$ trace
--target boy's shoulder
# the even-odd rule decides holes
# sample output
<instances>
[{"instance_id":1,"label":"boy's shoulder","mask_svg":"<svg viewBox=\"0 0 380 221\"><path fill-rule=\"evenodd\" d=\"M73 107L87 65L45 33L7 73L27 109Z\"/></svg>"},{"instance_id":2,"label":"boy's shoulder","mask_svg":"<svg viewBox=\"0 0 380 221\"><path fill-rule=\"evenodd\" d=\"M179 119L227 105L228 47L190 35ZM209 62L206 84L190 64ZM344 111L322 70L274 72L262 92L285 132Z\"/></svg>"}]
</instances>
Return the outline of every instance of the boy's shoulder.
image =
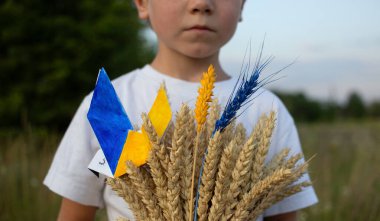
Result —
<instances>
[{"instance_id":1,"label":"boy's shoulder","mask_svg":"<svg viewBox=\"0 0 380 221\"><path fill-rule=\"evenodd\" d=\"M293 118L282 101L276 94L269 90L265 88L260 88L253 96L252 101L248 105L243 113L240 117L243 122L248 126L251 125L255 125L259 118L263 115L267 115L273 111L277 114L276 115L277 122L281 125L286 127L294 125L294 121Z\"/></svg>"},{"instance_id":2,"label":"boy's shoulder","mask_svg":"<svg viewBox=\"0 0 380 221\"><path fill-rule=\"evenodd\" d=\"M122 87L122 86L131 82L135 81L141 71L140 67L129 72L123 74L119 76L112 80L111 81L116 90L117 90L118 87Z\"/></svg>"},{"instance_id":3,"label":"boy's shoulder","mask_svg":"<svg viewBox=\"0 0 380 221\"><path fill-rule=\"evenodd\" d=\"M263 88L259 88L255 94L253 95L252 104L252 105L257 106L257 108L265 110L274 109L281 109L286 108L281 100L274 92L269 89Z\"/></svg>"},{"instance_id":4,"label":"boy's shoulder","mask_svg":"<svg viewBox=\"0 0 380 221\"><path fill-rule=\"evenodd\" d=\"M139 73L142 71L140 70L142 69L138 68L131 71L121 75L113 79L111 79L111 82L117 94L118 94L124 90L122 89L126 87L126 85L131 85L135 83ZM89 105L91 101L93 93L93 91L92 91L86 95L84 99L84 103Z\"/></svg>"}]
</instances>

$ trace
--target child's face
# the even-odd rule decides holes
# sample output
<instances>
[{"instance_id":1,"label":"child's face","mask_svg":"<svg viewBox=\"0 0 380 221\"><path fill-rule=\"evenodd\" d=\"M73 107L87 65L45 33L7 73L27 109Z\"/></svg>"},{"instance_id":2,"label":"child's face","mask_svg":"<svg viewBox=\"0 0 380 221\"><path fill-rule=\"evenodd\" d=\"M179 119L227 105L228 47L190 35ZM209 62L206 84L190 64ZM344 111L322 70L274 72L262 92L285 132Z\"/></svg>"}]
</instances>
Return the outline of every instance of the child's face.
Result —
<instances>
[{"instance_id":1,"label":"child's face","mask_svg":"<svg viewBox=\"0 0 380 221\"><path fill-rule=\"evenodd\" d=\"M139 13L140 19L149 19L152 28L157 34L159 45L159 50L166 50L174 51L186 56L194 58L205 58L217 54L220 48L231 39L236 29L237 24L240 18L243 4L243 0L135 0Z\"/></svg>"}]
</instances>

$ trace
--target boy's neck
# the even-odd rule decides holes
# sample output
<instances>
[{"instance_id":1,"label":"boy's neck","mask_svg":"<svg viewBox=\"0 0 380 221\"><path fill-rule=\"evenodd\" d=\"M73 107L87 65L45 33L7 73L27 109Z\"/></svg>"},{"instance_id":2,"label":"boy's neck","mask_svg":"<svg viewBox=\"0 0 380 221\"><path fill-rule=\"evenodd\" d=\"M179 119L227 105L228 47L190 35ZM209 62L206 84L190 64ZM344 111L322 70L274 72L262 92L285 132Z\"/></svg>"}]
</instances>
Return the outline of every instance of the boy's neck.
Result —
<instances>
[{"instance_id":1,"label":"boy's neck","mask_svg":"<svg viewBox=\"0 0 380 221\"><path fill-rule=\"evenodd\" d=\"M166 53L160 50L151 64L153 68L162 73L169 76L183 80L191 82L198 82L202 79L203 72L207 71L210 64L214 65L216 73L216 81L221 81L226 80L230 78L224 71L221 67L219 60L219 54L217 53L210 57L204 58L193 58L185 56L178 54L170 53Z\"/></svg>"}]
</instances>

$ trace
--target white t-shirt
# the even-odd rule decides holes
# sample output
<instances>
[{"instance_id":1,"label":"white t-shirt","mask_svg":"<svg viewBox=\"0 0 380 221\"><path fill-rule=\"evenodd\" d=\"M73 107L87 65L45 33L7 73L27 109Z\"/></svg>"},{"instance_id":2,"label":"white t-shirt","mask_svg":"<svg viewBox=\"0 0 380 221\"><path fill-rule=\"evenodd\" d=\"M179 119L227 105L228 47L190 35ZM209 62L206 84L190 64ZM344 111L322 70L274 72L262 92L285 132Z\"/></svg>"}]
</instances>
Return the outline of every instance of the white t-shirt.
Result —
<instances>
[{"instance_id":1,"label":"white t-shirt","mask_svg":"<svg viewBox=\"0 0 380 221\"><path fill-rule=\"evenodd\" d=\"M88 111L92 95L91 93L83 100L63 138L56 153L52 164L44 182L51 190L64 197L82 204L106 208L109 220L114 220L121 216L133 220L133 216L126 203L104 183L105 177L101 175L98 179L87 167L100 146L91 128L86 116ZM148 65L143 68L135 70L116 79L112 82L119 97L133 125L142 125L141 114L149 112L161 83L165 81L166 86L173 113L180 109L181 104L186 103L193 107L197 96L198 83L189 82L173 78L158 72ZM292 118L280 100L272 93L264 89L260 89L259 96L255 98L252 105L238 117L238 121L243 123L249 134L260 116L273 110L277 112L277 121L268 155L270 157L279 152L281 148L288 147L292 148L291 154L300 153L301 149L297 132ZM264 216L269 216L296 210L315 204L318 200L312 187L308 187L301 192L287 198L265 211ZM215 83L214 94L223 106L228 99L237 80L237 76L228 80ZM307 173L300 181L309 180Z\"/></svg>"}]
</instances>

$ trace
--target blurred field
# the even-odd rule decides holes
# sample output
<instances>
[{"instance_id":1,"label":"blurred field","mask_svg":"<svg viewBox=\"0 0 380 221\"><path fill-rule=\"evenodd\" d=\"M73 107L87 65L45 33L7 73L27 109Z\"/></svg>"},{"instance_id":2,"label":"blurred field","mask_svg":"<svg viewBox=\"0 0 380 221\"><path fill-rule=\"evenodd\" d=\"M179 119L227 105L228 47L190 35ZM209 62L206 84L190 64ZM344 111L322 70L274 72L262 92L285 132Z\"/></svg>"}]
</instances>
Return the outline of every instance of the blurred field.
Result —
<instances>
[{"instance_id":1,"label":"blurred field","mask_svg":"<svg viewBox=\"0 0 380 221\"><path fill-rule=\"evenodd\" d=\"M302 220L318 220L322 221L326 220L339 221L364 220L369 221L380 220L380 122L378 121L364 123L352 122L328 124L300 125L299 128L301 140L306 156L309 157L316 153L316 157L312 161L310 171L320 202L319 204L306 210L302 214Z\"/></svg>"},{"instance_id":2,"label":"blurred field","mask_svg":"<svg viewBox=\"0 0 380 221\"><path fill-rule=\"evenodd\" d=\"M380 122L343 122L330 124L322 123L309 125L303 124L298 126L306 157L316 156L312 161L310 171L320 202L316 206L306 209L301 213L300 220L321 221L329 220L338 221L371 221L380 220L380 151L379 147L380 139ZM24 133L1 133L0 138L0 187L1 191L0 204L0 220L8 221L29 220L34 221L55 219L59 205L59 198L42 185L42 181L48 169L56 147L60 139L60 135L44 132L29 131ZM98 220L105 220L103 211L98 214Z\"/></svg>"}]
</instances>

